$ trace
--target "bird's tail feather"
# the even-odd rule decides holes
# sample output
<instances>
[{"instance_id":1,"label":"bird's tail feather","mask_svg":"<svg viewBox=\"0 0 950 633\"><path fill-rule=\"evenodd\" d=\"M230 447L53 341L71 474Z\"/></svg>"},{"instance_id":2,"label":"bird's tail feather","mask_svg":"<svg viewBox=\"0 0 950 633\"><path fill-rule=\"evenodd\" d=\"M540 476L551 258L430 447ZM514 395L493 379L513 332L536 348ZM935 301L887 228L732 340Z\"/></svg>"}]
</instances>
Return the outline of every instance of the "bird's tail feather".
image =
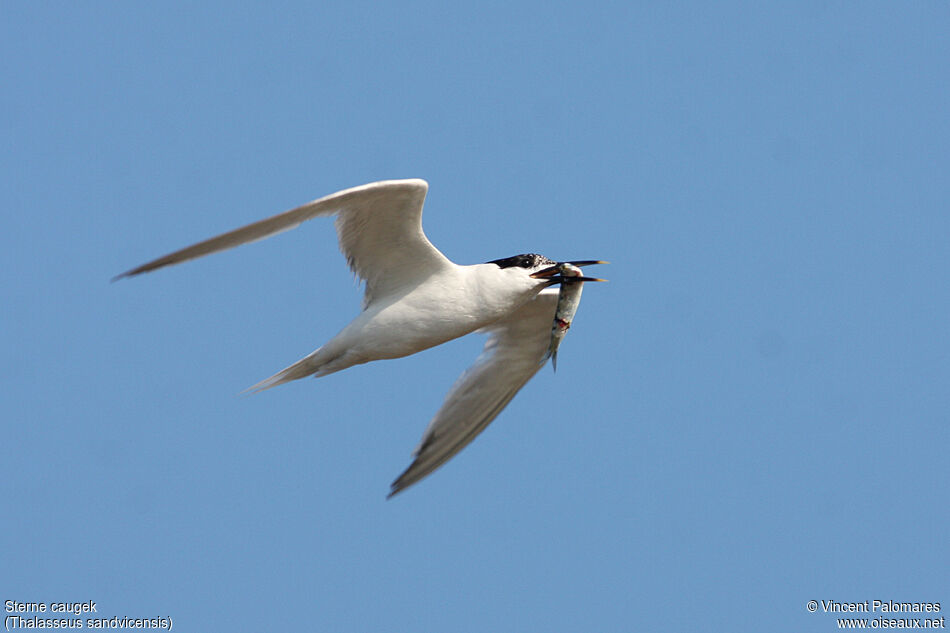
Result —
<instances>
[{"instance_id":1,"label":"bird's tail feather","mask_svg":"<svg viewBox=\"0 0 950 633\"><path fill-rule=\"evenodd\" d=\"M305 357L275 374L261 381L242 391L242 393L257 393L288 382L309 376L318 372L322 363L315 358L317 354L320 350L318 350Z\"/></svg>"}]
</instances>

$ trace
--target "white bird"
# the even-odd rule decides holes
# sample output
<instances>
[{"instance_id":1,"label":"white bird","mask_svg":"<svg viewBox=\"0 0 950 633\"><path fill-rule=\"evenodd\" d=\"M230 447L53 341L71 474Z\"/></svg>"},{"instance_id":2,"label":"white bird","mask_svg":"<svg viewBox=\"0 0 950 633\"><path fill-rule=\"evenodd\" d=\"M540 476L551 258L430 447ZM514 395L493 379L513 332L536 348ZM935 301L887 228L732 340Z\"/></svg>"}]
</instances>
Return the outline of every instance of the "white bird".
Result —
<instances>
[{"instance_id":1,"label":"white bird","mask_svg":"<svg viewBox=\"0 0 950 633\"><path fill-rule=\"evenodd\" d=\"M414 452L415 460L391 485L390 497L426 477L472 441L502 410L545 362L559 293L547 287L563 281L562 266L607 263L599 261L556 262L538 254L525 254L475 265L455 265L428 241L422 229L421 217L428 184L420 179L382 181L340 191L299 207L189 246L118 275L115 279L137 275L255 241L295 227L313 217L334 215L340 247L354 273L366 283L362 312L326 344L295 363L248 389L256 392L311 375L321 377L361 363L410 355L478 330L490 334L482 353L450 390ZM585 277L570 277L571 281L603 281Z\"/></svg>"}]
</instances>

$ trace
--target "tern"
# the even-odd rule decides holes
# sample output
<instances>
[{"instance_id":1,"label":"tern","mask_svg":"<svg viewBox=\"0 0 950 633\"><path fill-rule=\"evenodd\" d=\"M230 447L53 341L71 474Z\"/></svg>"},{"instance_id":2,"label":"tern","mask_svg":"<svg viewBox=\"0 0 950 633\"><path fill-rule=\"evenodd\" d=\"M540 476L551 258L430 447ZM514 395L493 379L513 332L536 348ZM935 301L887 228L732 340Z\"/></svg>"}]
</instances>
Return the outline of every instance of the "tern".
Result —
<instances>
[{"instance_id":1,"label":"tern","mask_svg":"<svg viewBox=\"0 0 950 633\"><path fill-rule=\"evenodd\" d=\"M564 277L565 267L607 263L599 260L558 262L537 254L522 254L475 265L456 265L431 244L423 232L421 218L428 185L423 179L381 181L347 189L179 250L122 273L112 280L134 276L256 241L293 228L312 218L333 215L340 248L353 272L366 284L361 313L326 344L274 375L247 389L257 392L308 376L321 377L370 361L404 357L479 330L490 335L480 356L457 380L423 434L410 466L392 483L389 498L419 481L448 461L485 429L545 363L559 296L553 284L603 280L580 276Z\"/></svg>"}]
</instances>

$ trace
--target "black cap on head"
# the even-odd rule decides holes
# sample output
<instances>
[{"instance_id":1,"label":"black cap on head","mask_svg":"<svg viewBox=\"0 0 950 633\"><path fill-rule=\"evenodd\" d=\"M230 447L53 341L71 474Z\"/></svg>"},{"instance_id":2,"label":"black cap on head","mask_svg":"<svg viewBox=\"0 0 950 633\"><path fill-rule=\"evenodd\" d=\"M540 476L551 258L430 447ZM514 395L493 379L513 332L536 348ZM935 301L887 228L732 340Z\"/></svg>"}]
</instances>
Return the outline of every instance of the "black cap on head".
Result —
<instances>
[{"instance_id":1,"label":"black cap on head","mask_svg":"<svg viewBox=\"0 0 950 633\"><path fill-rule=\"evenodd\" d=\"M528 254L522 254L502 259L492 260L485 263L491 263L495 264L501 268L515 267L528 268L533 268L545 265L552 265L557 263L542 255L530 253Z\"/></svg>"}]
</instances>

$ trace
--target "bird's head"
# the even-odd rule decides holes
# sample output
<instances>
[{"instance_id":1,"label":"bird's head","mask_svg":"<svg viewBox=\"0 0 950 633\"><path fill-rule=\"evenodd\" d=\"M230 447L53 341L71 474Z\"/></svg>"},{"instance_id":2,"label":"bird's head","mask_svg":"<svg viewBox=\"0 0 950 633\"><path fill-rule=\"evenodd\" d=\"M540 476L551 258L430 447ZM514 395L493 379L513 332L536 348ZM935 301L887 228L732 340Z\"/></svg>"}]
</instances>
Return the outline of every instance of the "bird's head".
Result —
<instances>
[{"instance_id":1,"label":"bird's head","mask_svg":"<svg viewBox=\"0 0 950 633\"><path fill-rule=\"evenodd\" d=\"M495 265L504 270L511 270L511 274L521 275L545 286L561 283L567 279L574 281L606 281L602 279L580 276L564 275L567 265L580 266L609 263L601 260L580 260L561 262L557 262L539 254L529 253L491 261L486 263Z\"/></svg>"}]
</instances>

